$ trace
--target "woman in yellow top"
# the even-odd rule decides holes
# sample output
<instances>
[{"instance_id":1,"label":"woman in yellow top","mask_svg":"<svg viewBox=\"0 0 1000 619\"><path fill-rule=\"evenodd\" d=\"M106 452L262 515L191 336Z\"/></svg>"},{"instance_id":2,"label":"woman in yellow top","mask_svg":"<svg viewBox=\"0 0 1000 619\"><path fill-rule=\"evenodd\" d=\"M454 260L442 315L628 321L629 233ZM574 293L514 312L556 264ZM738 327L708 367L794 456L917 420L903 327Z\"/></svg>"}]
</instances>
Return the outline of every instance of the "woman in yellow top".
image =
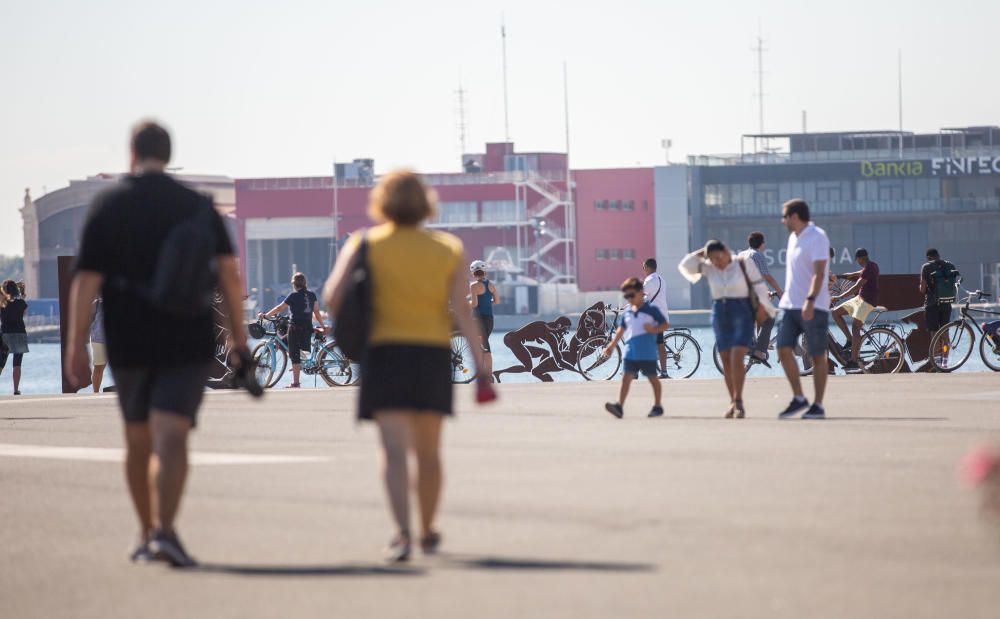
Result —
<instances>
[{"instance_id":1,"label":"woman in yellow top","mask_svg":"<svg viewBox=\"0 0 1000 619\"><path fill-rule=\"evenodd\" d=\"M408 452L415 452L417 464L416 486L420 508L421 530L420 544L425 553L436 551L441 536L433 527L441 489L442 470L439 449L443 417L452 413L450 338L452 325L449 302L463 334L471 343L481 337L465 297L467 293L462 242L451 234L425 229L422 224L436 213L434 195L413 172L398 171L381 178L369 198L369 217L381 224L366 230L368 268L371 275L372 295L371 334L362 366L359 418L374 419L379 428L384 456L384 478L398 531L387 550L387 560L406 561L410 553ZM331 314L336 314L342 301L346 280L360 244L359 234L348 240L322 293ZM477 369L483 367L481 349L472 345Z\"/></svg>"}]
</instances>

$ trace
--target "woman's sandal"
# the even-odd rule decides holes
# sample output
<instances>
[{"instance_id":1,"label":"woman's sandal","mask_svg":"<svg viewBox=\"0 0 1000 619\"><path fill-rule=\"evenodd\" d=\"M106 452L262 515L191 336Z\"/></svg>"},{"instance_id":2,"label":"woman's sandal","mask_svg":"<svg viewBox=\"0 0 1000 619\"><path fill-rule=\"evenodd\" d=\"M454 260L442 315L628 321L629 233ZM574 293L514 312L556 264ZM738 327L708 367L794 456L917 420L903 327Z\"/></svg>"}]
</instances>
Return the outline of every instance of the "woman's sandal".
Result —
<instances>
[{"instance_id":1,"label":"woman's sandal","mask_svg":"<svg viewBox=\"0 0 1000 619\"><path fill-rule=\"evenodd\" d=\"M292 383L288 385L287 384L286 388L300 388L302 384L298 383Z\"/></svg>"},{"instance_id":2,"label":"woman's sandal","mask_svg":"<svg viewBox=\"0 0 1000 619\"><path fill-rule=\"evenodd\" d=\"M735 412L735 418L740 419L745 418L745 411L742 400L738 400L734 402Z\"/></svg>"},{"instance_id":3,"label":"woman's sandal","mask_svg":"<svg viewBox=\"0 0 1000 619\"><path fill-rule=\"evenodd\" d=\"M384 557L387 562L391 563L408 562L411 552L411 542L408 534L404 533L400 533L390 541L389 545L384 551Z\"/></svg>"},{"instance_id":4,"label":"woman's sandal","mask_svg":"<svg viewBox=\"0 0 1000 619\"><path fill-rule=\"evenodd\" d=\"M734 417L736 406L735 402L730 404L730 406L727 410L725 417L726 419L730 419Z\"/></svg>"},{"instance_id":5,"label":"woman's sandal","mask_svg":"<svg viewBox=\"0 0 1000 619\"><path fill-rule=\"evenodd\" d=\"M441 534L436 531L431 531L428 535L424 536L420 539L420 543L421 549L424 554L435 554L437 551L442 539Z\"/></svg>"}]
</instances>

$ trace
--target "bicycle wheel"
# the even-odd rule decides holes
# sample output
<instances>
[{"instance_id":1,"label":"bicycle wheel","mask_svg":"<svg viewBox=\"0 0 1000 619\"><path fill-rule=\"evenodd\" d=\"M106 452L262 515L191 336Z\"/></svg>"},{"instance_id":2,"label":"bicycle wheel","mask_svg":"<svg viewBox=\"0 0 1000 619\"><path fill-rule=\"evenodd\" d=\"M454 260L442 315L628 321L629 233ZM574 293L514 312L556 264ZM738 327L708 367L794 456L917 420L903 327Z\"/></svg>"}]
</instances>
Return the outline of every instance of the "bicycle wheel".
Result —
<instances>
[{"instance_id":1,"label":"bicycle wheel","mask_svg":"<svg viewBox=\"0 0 1000 619\"><path fill-rule=\"evenodd\" d=\"M883 327L870 329L860 337L858 360L864 373L896 373L900 371L905 360L905 348L902 339L891 329Z\"/></svg>"},{"instance_id":2,"label":"bicycle wheel","mask_svg":"<svg viewBox=\"0 0 1000 619\"><path fill-rule=\"evenodd\" d=\"M932 338L929 350L930 361L936 369L942 372L951 372L961 367L971 355L975 342L975 334L972 328L961 318L960 320L950 322L937 331ZM935 351L941 351L938 356Z\"/></svg>"},{"instance_id":3,"label":"bicycle wheel","mask_svg":"<svg viewBox=\"0 0 1000 619\"><path fill-rule=\"evenodd\" d=\"M610 355L606 358L602 356L603 352L609 341L605 336L595 336L585 341L578 349L577 362L577 369L587 381L610 380L617 374L621 364L621 353L620 346L616 346Z\"/></svg>"},{"instance_id":4,"label":"bicycle wheel","mask_svg":"<svg viewBox=\"0 0 1000 619\"><path fill-rule=\"evenodd\" d=\"M452 374L451 377L452 382L458 384L466 384L472 382L476 375L474 364L474 355L469 341L462 335L458 333L454 333L451 337L450 347L451 353Z\"/></svg>"},{"instance_id":5,"label":"bicycle wheel","mask_svg":"<svg viewBox=\"0 0 1000 619\"><path fill-rule=\"evenodd\" d=\"M994 371L1000 371L1000 345L994 347L990 339L984 335L980 340L980 355L985 365Z\"/></svg>"},{"instance_id":6,"label":"bicycle wheel","mask_svg":"<svg viewBox=\"0 0 1000 619\"><path fill-rule=\"evenodd\" d=\"M258 383L265 388L273 386L272 382L276 369L277 361L273 347L268 346L268 342L264 341L257 344L251 353L251 357L255 364L255 373Z\"/></svg>"},{"instance_id":7,"label":"bicycle wheel","mask_svg":"<svg viewBox=\"0 0 1000 619\"><path fill-rule=\"evenodd\" d=\"M713 344L713 349L712 353L713 359L715 366L720 374L724 374L724 370L721 359L717 344Z\"/></svg>"},{"instance_id":8,"label":"bicycle wheel","mask_svg":"<svg viewBox=\"0 0 1000 619\"><path fill-rule=\"evenodd\" d=\"M664 334L664 341L663 345L666 351L666 372L673 378L689 378L696 372L700 364L701 352L696 340L688 334L679 332L669 332Z\"/></svg>"},{"instance_id":9,"label":"bicycle wheel","mask_svg":"<svg viewBox=\"0 0 1000 619\"><path fill-rule=\"evenodd\" d=\"M357 379L355 366L333 342L324 345L320 350L317 361L318 371L321 377L328 386L347 386L353 384Z\"/></svg>"}]
</instances>

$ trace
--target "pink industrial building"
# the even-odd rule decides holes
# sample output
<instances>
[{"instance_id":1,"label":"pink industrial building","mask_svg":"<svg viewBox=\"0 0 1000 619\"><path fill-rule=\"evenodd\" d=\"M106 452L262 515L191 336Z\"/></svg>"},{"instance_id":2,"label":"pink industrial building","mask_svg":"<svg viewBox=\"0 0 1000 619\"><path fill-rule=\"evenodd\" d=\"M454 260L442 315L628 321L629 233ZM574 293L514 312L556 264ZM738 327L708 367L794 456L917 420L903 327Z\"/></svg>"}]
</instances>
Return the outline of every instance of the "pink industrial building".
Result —
<instances>
[{"instance_id":1,"label":"pink industrial building","mask_svg":"<svg viewBox=\"0 0 1000 619\"><path fill-rule=\"evenodd\" d=\"M462 173L424 174L425 180L438 194L439 214L429 227L447 230L462 238L469 258L482 258L491 265L491 276L508 290L501 313L535 312L539 284L554 284L582 291L616 289L624 277L640 274L641 260L655 254L653 168L571 171L572 191L567 191L565 153L518 153L512 143L487 143L485 153L464 156ZM292 270L304 271L315 285L328 273L338 246L352 232L370 224L366 211L368 193L374 181L373 162L364 159L336 166L336 188L333 177L236 179L236 210L238 243L248 290L266 305L286 291Z\"/></svg>"}]
</instances>

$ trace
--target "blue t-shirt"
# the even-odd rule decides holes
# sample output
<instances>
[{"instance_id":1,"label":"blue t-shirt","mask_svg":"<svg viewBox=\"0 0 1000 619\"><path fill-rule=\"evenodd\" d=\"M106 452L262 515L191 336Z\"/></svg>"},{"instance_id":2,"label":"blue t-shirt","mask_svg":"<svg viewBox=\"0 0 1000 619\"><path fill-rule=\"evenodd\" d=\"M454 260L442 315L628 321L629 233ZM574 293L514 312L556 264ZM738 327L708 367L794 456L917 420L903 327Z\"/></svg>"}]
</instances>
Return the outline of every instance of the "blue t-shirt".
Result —
<instances>
[{"instance_id":1,"label":"blue t-shirt","mask_svg":"<svg viewBox=\"0 0 1000 619\"><path fill-rule=\"evenodd\" d=\"M312 315L317 299L316 295L312 291L306 290L300 290L291 293L285 298L284 303L288 305L291 316L292 323L297 325L312 326Z\"/></svg>"},{"instance_id":2,"label":"blue t-shirt","mask_svg":"<svg viewBox=\"0 0 1000 619\"><path fill-rule=\"evenodd\" d=\"M646 301L638 310L628 307L623 314L623 325L625 329L623 336L623 340L625 344L625 360L657 360L656 334L646 332L644 328L647 324L657 326L667 321L659 309Z\"/></svg>"}]
</instances>

